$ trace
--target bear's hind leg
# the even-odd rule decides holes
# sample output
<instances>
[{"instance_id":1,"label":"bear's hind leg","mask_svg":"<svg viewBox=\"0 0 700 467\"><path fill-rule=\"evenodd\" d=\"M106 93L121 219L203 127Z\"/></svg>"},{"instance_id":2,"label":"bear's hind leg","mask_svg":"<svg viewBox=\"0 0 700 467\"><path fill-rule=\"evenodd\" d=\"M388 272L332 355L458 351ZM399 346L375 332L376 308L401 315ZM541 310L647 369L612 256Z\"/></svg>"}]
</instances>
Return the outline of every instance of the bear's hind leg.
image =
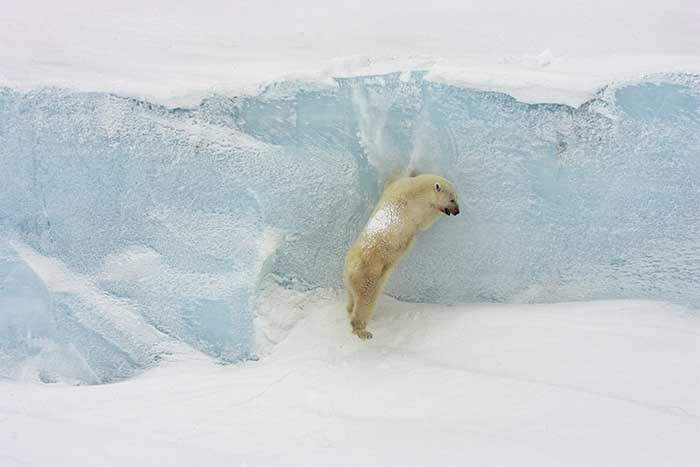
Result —
<instances>
[{"instance_id":1,"label":"bear's hind leg","mask_svg":"<svg viewBox=\"0 0 700 467\"><path fill-rule=\"evenodd\" d=\"M347 311L348 315L352 315L355 300L354 297L352 290L348 287L346 285L347 297Z\"/></svg>"},{"instance_id":2,"label":"bear's hind leg","mask_svg":"<svg viewBox=\"0 0 700 467\"><path fill-rule=\"evenodd\" d=\"M356 335L363 340L368 340L373 338L373 334L365 329L366 323L365 321L353 320L351 322L353 328L352 333Z\"/></svg>"},{"instance_id":3,"label":"bear's hind leg","mask_svg":"<svg viewBox=\"0 0 700 467\"><path fill-rule=\"evenodd\" d=\"M357 335L361 339L365 340L370 339L373 337L372 333L366 330L365 328L373 313L379 293L378 287L370 291L367 291L366 295L357 298L352 314L350 315L353 334Z\"/></svg>"}]
</instances>

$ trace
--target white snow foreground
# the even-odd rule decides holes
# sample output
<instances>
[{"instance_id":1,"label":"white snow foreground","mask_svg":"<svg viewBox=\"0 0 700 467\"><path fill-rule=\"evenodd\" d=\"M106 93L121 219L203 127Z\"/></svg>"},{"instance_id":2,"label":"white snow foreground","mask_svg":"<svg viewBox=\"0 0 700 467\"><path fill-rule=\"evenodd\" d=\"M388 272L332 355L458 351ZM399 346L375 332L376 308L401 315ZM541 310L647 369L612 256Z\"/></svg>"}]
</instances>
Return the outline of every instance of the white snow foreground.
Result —
<instances>
[{"instance_id":1,"label":"white snow foreground","mask_svg":"<svg viewBox=\"0 0 700 467\"><path fill-rule=\"evenodd\" d=\"M277 289L261 309L259 340L268 342L267 353L260 361L228 366L215 365L209 359L172 361L123 383L80 387L0 382L0 466L155 465L529 465L691 466L700 460L700 314L665 302L617 301L534 305L482 305L444 306L402 303L384 298L370 327L376 338L365 343L350 334L341 297L332 291L306 294Z\"/></svg>"}]
</instances>

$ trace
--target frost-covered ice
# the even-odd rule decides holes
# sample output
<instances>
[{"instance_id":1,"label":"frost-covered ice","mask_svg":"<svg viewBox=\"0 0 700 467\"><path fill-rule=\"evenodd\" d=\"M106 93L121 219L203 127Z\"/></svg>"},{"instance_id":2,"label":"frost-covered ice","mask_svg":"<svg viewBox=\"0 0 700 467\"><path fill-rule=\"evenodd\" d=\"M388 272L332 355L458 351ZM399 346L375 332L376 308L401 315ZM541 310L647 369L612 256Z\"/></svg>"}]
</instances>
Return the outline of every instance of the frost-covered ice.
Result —
<instances>
[{"instance_id":1,"label":"frost-covered ice","mask_svg":"<svg viewBox=\"0 0 700 467\"><path fill-rule=\"evenodd\" d=\"M464 214L423 233L387 288L390 295L410 301L449 303L480 301L528 302L630 298L664 300L695 306L700 305L700 182L700 77L693 75L658 75L638 84L607 88L581 107L523 104L504 94L456 87L425 80L424 73L398 73L374 77L339 79L334 85L316 89L282 82L253 97L212 96L194 109L171 109L138 100L100 93L42 90L24 94L8 89L0 92L0 273L3 280L3 352L13 364L1 366L2 374L51 381L107 382L123 378L170 352L171 340L229 362L257 354L253 344L256 291L268 279L303 290L341 286L342 259L376 201L384 180L392 174L414 170L445 175L458 187ZM35 361L53 361L74 354L75 368L46 371Z\"/></svg>"},{"instance_id":2,"label":"frost-covered ice","mask_svg":"<svg viewBox=\"0 0 700 467\"><path fill-rule=\"evenodd\" d=\"M199 358L177 359L123 383L78 387L0 382L0 464L7 467L34 465L72 466L79 465L227 465L349 466L353 465L610 466L695 466L700 454L700 318L696 312L663 303L628 301L534 305L487 304L452 307L403 303L381 299L372 342L362 342L349 333L340 294L323 291L305 295L274 287L262 295L262 309L272 314L259 325L277 344L263 361L223 367Z\"/></svg>"}]
</instances>

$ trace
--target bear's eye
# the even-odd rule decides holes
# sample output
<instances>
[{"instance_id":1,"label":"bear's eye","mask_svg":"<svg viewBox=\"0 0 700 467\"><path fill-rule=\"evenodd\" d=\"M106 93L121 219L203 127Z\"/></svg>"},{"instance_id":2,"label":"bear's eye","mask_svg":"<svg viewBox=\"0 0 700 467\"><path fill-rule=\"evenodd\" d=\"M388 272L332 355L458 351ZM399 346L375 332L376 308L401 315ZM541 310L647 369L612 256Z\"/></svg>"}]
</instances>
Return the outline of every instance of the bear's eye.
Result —
<instances>
[{"instance_id":1,"label":"bear's eye","mask_svg":"<svg viewBox=\"0 0 700 467\"><path fill-rule=\"evenodd\" d=\"M456 201L453 199L451 199L450 202L453 203Z\"/></svg>"}]
</instances>

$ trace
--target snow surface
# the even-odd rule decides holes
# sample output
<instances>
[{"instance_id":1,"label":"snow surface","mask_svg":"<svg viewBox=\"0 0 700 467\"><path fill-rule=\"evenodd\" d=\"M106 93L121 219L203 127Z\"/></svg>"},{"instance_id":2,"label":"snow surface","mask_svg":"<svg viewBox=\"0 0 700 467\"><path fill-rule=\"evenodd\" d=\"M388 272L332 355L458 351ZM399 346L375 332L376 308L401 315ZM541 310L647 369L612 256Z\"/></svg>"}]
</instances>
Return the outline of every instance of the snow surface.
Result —
<instances>
[{"instance_id":1,"label":"snow surface","mask_svg":"<svg viewBox=\"0 0 700 467\"><path fill-rule=\"evenodd\" d=\"M207 0L188 2L122 0L118 2L27 0L4 7L0 20L0 84L23 90L46 85L135 96L172 105L193 105L212 92L235 94L257 91L257 84L294 78L310 82L328 82L331 77L365 76L397 71L428 70L430 79L508 93L527 102L556 102L577 106L592 97L599 88L614 81L634 80L655 72L700 72L700 8L695 0L635 0L584 1L536 0L525 2L510 0L440 0L424 2L354 0L350 2L299 0L292 2Z\"/></svg>"},{"instance_id":2,"label":"snow surface","mask_svg":"<svg viewBox=\"0 0 700 467\"><path fill-rule=\"evenodd\" d=\"M613 301L543 305L476 304L450 307L381 300L376 320L370 325L376 339L363 343L350 334L340 293L322 290L305 294L274 288L266 292L261 308L271 314L259 324L269 342L277 342L261 361L221 367L206 359L172 357L158 368L125 382L98 386L39 385L0 381L0 462L3 466L148 465L363 465L695 466L700 456L700 316L681 307L657 302Z\"/></svg>"}]
</instances>

